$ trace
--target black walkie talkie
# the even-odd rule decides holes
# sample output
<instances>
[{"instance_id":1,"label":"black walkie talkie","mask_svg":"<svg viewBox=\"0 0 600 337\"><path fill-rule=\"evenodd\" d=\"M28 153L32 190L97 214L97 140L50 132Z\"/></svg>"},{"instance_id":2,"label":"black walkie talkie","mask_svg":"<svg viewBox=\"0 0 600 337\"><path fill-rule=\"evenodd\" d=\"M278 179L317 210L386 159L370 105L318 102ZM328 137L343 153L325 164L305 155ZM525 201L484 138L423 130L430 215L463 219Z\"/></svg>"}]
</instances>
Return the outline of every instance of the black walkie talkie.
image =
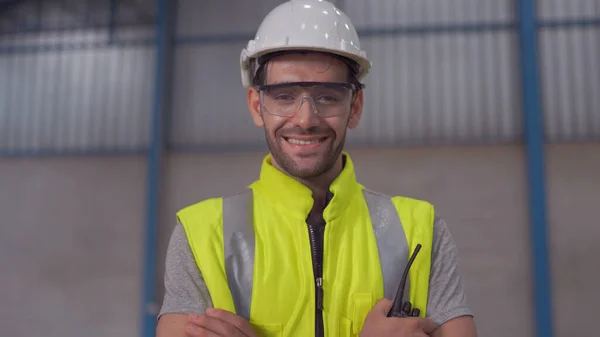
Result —
<instances>
[{"instance_id":1,"label":"black walkie talkie","mask_svg":"<svg viewBox=\"0 0 600 337\"><path fill-rule=\"evenodd\" d=\"M420 313L420 309L416 308L412 308L410 301L403 302L403 299L405 287L409 271L415 259L421 248L421 244L417 244L414 251L409 260L405 268L401 278L400 283L397 290L396 295L391 308L386 317L418 317Z\"/></svg>"}]
</instances>

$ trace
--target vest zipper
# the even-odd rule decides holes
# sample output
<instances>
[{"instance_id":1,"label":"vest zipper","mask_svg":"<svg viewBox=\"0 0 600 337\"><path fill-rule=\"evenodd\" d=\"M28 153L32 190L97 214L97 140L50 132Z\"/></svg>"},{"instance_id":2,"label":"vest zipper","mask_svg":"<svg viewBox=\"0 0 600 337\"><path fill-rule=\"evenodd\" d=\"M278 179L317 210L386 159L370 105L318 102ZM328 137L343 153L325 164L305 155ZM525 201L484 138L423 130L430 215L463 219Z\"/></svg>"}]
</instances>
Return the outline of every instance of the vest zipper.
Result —
<instances>
[{"instance_id":1,"label":"vest zipper","mask_svg":"<svg viewBox=\"0 0 600 337\"><path fill-rule=\"evenodd\" d=\"M325 226L321 224L308 224L308 228L311 247L312 262L315 281L315 337L324 337L323 312L323 288L322 284L323 280L322 278L324 235Z\"/></svg>"}]
</instances>

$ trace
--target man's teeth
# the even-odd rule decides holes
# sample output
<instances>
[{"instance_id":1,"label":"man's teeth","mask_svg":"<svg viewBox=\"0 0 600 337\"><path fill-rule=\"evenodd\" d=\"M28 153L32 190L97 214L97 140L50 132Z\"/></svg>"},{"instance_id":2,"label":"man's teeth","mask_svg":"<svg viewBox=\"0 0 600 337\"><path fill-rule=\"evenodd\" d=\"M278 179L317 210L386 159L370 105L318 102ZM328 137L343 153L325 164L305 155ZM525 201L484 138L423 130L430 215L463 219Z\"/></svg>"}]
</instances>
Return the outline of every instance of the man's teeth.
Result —
<instances>
[{"instance_id":1,"label":"man's teeth","mask_svg":"<svg viewBox=\"0 0 600 337\"><path fill-rule=\"evenodd\" d=\"M287 138L287 141L290 143L301 145L308 145L317 143L321 141L323 139L305 140L300 140L291 138Z\"/></svg>"}]
</instances>

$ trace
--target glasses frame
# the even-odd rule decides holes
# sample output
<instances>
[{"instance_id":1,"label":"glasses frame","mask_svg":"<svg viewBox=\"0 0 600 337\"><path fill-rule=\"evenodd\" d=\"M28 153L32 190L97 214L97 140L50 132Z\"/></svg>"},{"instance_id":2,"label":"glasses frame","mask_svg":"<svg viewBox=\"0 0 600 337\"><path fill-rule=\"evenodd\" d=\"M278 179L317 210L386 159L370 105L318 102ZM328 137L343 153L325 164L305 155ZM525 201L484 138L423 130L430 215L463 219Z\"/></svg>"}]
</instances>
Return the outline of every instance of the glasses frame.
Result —
<instances>
[{"instance_id":1,"label":"glasses frame","mask_svg":"<svg viewBox=\"0 0 600 337\"><path fill-rule=\"evenodd\" d=\"M318 116L322 116L318 110L311 96L304 95L301 99L294 113L287 115L273 113L266 108L264 101L264 93L269 90L286 87L295 86L306 88L318 86L322 86L328 88L345 88L351 91L351 99L349 107L350 108L354 102L357 92L365 88L365 84L357 83L359 84L344 82L328 82L309 81L305 82L288 82L260 85L255 87L260 95L260 100L261 108L265 110L269 114L280 117L294 117L306 98L310 99L313 110ZM334 114L336 115L324 116L327 117L332 117L341 115L343 114Z\"/></svg>"}]
</instances>

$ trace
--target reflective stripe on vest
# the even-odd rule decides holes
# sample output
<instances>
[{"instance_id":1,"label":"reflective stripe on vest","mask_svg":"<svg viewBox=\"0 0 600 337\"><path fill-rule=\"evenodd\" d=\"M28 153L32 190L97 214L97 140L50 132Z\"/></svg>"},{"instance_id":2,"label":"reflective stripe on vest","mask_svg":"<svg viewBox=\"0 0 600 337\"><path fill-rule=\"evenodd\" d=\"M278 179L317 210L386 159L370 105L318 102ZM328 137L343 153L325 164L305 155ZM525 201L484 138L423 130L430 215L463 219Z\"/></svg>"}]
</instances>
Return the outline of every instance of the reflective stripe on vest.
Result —
<instances>
[{"instance_id":1,"label":"reflective stripe on vest","mask_svg":"<svg viewBox=\"0 0 600 337\"><path fill-rule=\"evenodd\" d=\"M369 212L378 248L384 286L384 294L385 298L393 300L395 298L397 290L404 268L409 257L407 240L405 235L397 212L391 199L382 196L368 191L363 191ZM410 285L410 279L407 279L404 295L404 299L408 300Z\"/></svg>"},{"instance_id":2,"label":"reflective stripe on vest","mask_svg":"<svg viewBox=\"0 0 600 337\"><path fill-rule=\"evenodd\" d=\"M406 232L400 220L405 217L411 223L412 214L402 214L401 199L387 197L364 189L364 195L375 234L383 278L384 296L389 299L393 299L409 256L409 244L407 237L414 238L416 233L418 240L426 239L430 242L410 242L411 254L417 243L421 243L423 247L411 270L404 294L404 300L409 300L421 310L421 317L426 314L430 254L431 250L431 235L418 235L423 233L413 229ZM228 283L236 313L240 316L249 319L251 310L255 244L253 224L253 194L250 190L223 199L223 241L225 269ZM428 268L418 274L412 270L417 268ZM410 286L418 283L419 287ZM420 264L416 261L425 261Z\"/></svg>"},{"instance_id":3,"label":"reflective stripe on vest","mask_svg":"<svg viewBox=\"0 0 600 337\"><path fill-rule=\"evenodd\" d=\"M223 199L223 228L224 250L225 268L228 282L237 314L242 317L249 319L252 296L252 291L255 245L253 223L253 212L252 208L253 204L252 191L248 191L228 197Z\"/></svg>"}]
</instances>

